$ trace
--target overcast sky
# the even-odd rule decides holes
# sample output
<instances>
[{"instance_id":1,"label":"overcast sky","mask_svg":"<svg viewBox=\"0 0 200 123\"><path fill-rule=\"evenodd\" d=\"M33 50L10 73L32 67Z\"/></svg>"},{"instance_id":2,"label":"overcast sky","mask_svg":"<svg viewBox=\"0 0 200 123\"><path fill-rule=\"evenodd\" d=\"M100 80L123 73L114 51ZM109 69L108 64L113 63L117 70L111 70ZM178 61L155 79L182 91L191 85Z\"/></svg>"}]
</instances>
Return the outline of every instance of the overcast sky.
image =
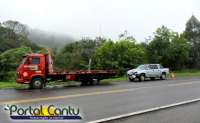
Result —
<instances>
[{"instance_id":1,"label":"overcast sky","mask_svg":"<svg viewBox=\"0 0 200 123\"><path fill-rule=\"evenodd\" d=\"M32 28L36 28L47 31L62 33L70 35L74 37L83 37L87 36L94 37L99 35L104 36L108 38L117 39L119 34L125 30L128 30L129 34L134 36L137 40L142 41L153 33L157 27L164 25L176 31L181 32L184 30L186 21L194 14L200 20L200 0L133 0L0 0L0 22L7 20L16 20L28 25Z\"/></svg>"}]
</instances>

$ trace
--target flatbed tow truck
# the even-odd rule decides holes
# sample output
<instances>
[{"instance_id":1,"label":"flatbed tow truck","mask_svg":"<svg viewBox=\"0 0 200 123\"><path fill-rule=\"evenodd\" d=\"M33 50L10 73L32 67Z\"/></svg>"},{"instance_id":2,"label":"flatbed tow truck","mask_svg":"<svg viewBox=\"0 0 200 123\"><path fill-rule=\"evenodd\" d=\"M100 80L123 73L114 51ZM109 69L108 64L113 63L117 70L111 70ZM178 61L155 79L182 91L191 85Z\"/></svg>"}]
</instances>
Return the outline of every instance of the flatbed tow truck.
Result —
<instances>
[{"instance_id":1,"label":"flatbed tow truck","mask_svg":"<svg viewBox=\"0 0 200 123\"><path fill-rule=\"evenodd\" d=\"M116 71L112 70L85 70L69 71L65 70L61 71L55 70L53 66L53 61L51 55L51 51L50 53L48 49L47 51L49 52L45 54L28 54L23 57L23 59L16 72L17 72L16 82L22 84L29 84L30 88L35 89L41 89L46 86L47 82L60 80L65 81L77 81L81 82L82 85L86 85L91 84L89 85L99 84L100 80L112 77L116 75Z\"/></svg>"}]
</instances>

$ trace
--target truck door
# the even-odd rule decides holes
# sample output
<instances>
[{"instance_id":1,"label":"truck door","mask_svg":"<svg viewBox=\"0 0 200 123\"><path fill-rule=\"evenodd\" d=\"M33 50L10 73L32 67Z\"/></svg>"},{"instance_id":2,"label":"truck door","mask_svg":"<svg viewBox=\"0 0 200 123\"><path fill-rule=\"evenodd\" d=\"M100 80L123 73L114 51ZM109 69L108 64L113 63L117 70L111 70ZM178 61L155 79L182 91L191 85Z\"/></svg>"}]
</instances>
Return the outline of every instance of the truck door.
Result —
<instances>
[{"instance_id":1,"label":"truck door","mask_svg":"<svg viewBox=\"0 0 200 123\"><path fill-rule=\"evenodd\" d=\"M25 67L29 76L32 76L34 74L41 74L42 72L40 62L41 62L40 57L30 57L29 56L28 61L24 67Z\"/></svg>"}]
</instances>

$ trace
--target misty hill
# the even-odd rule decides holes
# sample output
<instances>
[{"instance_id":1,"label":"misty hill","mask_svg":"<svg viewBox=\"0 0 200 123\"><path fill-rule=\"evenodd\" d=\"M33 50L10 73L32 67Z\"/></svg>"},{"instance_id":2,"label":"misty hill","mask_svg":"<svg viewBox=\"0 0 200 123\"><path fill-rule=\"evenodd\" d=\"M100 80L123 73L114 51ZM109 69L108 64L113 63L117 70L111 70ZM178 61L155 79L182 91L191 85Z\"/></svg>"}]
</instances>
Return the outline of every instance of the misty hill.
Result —
<instances>
[{"instance_id":1,"label":"misty hill","mask_svg":"<svg viewBox=\"0 0 200 123\"><path fill-rule=\"evenodd\" d=\"M63 47L64 46L66 46L64 45L73 41L73 38L67 35L64 35L56 33L48 32L36 29L29 29L28 38L33 42L41 46L53 48L59 49Z\"/></svg>"},{"instance_id":2,"label":"misty hill","mask_svg":"<svg viewBox=\"0 0 200 123\"><path fill-rule=\"evenodd\" d=\"M0 23L0 27L0 53L1 53L7 50L13 49L14 48L18 48L24 46L29 47L33 50L40 50L41 47L40 47L36 44L30 41L26 36L22 35L22 33L21 32L17 33L16 34L14 30L10 28L11 22L8 24L7 22L7 25L2 25L2 27Z\"/></svg>"}]
</instances>

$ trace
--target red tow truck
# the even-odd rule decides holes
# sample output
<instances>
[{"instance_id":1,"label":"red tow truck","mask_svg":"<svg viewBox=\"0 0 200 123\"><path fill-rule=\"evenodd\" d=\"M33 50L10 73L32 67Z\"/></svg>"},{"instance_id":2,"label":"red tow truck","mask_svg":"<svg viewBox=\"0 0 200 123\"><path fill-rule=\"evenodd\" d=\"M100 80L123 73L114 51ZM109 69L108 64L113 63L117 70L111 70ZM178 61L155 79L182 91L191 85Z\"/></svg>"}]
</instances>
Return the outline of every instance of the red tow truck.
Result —
<instances>
[{"instance_id":1,"label":"red tow truck","mask_svg":"<svg viewBox=\"0 0 200 123\"><path fill-rule=\"evenodd\" d=\"M110 70L87 70L67 71L68 70L59 71L55 70L53 66L53 61L51 55L48 50L48 53L46 54L29 54L25 55L21 63L17 69L17 75L16 82L22 84L29 84L30 86L30 88L37 89L41 89L46 86L47 82L59 80L66 81L77 81L81 82L82 85L86 85L88 84L92 85L97 84L101 81L100 80L112 77L116 75L116 71Z\"/></svg>"}]
</instances>

